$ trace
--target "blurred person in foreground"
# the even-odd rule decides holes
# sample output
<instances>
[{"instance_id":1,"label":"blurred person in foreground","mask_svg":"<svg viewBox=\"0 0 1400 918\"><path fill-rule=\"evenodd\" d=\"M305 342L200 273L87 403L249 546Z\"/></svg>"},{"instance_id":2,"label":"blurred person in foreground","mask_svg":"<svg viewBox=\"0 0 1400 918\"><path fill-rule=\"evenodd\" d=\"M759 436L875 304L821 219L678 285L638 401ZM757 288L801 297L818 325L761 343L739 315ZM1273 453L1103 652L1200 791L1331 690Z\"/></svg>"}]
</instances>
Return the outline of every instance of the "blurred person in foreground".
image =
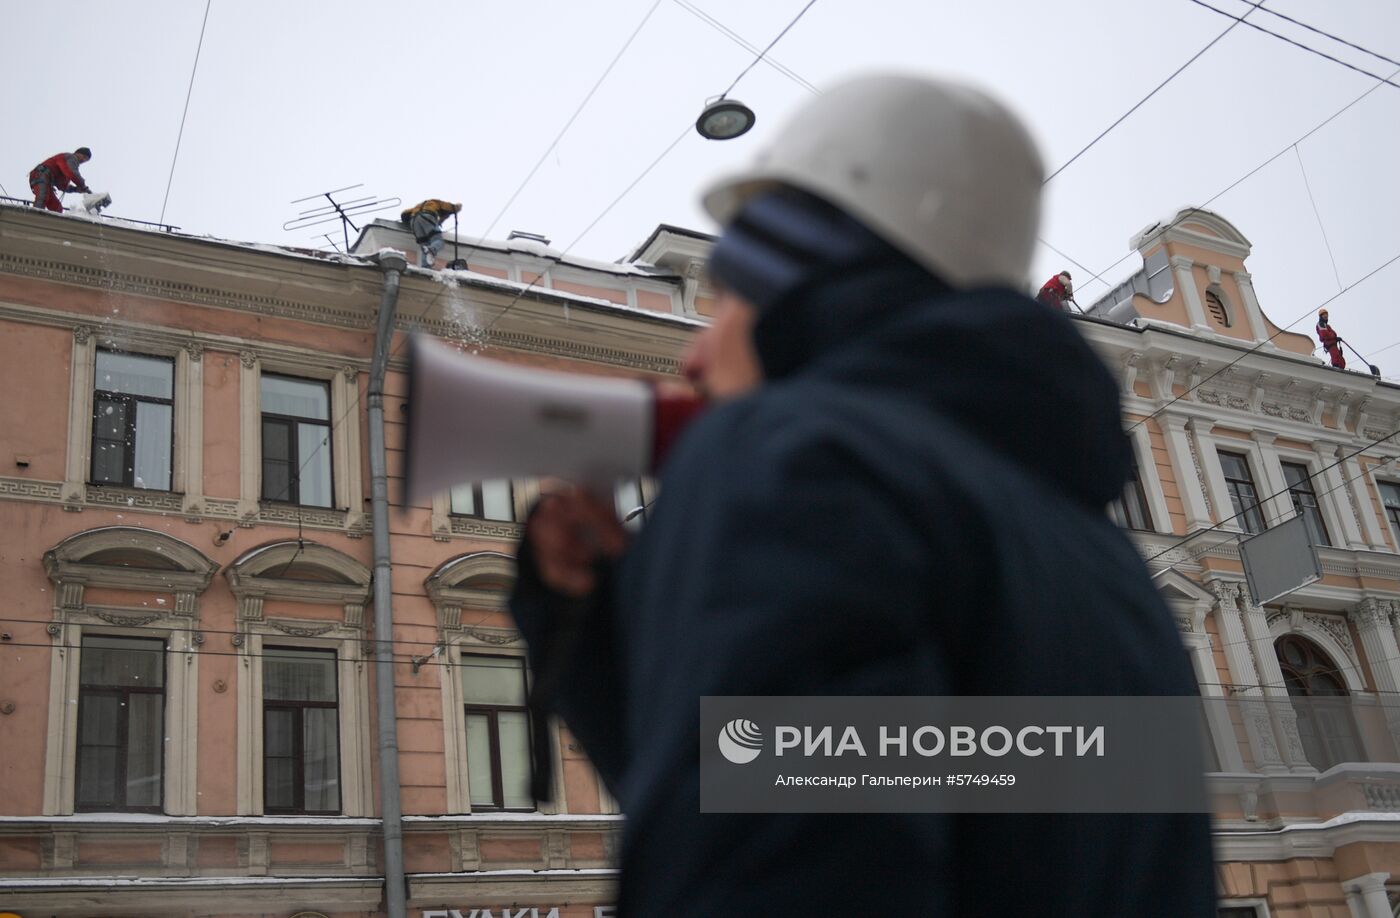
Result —
<instances>
[{"instance_id":1,"label":"blurred person in foreground","mask_svg":"<svg viewBox=\"0 0 1400 918\"><path fill-rule=\"evenodd\" d=\"M802 108L750 170L711 189L704 203L724 228L708 267L721 296L711 325L696 337L683 369L714 404L678 441L662 471L660 497L641 533L629 537L608 506L575 489L545 496L526 524L512 609L529 644L536 677L535 706L562 715L627 813L618 899L622 916L803 915L1149 916L1203 918L1214 914L1214 883L1207 815L700 814L698 704L703 695L1192 695L1197 688L1175 627L1134 548L1104 513L1128 478L1131 460L1113 379L1067 318L1022 295L1038 226L1043 167L1030 135L1014 115L979 91L949 82L886 74L844 82Z\"/></svg>"}]
</instances>

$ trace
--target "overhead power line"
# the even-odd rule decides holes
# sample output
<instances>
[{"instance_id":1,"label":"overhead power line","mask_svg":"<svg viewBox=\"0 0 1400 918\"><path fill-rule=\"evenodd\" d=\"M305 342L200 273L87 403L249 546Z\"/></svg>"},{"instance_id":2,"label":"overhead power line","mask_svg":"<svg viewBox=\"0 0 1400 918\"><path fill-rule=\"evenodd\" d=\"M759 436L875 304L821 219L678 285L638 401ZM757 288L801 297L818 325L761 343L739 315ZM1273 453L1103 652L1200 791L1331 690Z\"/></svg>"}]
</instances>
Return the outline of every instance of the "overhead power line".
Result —
<instances>
[{"instance_id":1,"label":"overhead power line","mask_svg":"<svg viewBox=\"0 0 1400 918\"><path fill-rule=\"evenodd\" d=\"M1042 183L1047 184L1105 137L1212 47L1227 35L1244 20L1241 16L1233 23L1199 50L1123 114L1113 122L1098 135L1053 172ZM1246 17L1262 6L1264 0L1258 2L1251 2L1252 9L1245 13Z\"/></svg>"},{"instance_id":2,"label":"overhead power line","mask_svg":"<svg viewBox=\"0 0 1400 918\"><path fill-rule=\"evenodd\" d=\"M1400 260L1400 253L1398 253L1356 281L1340 290L1335 294L1315 307L1310 306L1306 312L1265 339L1257 343L1201 380L1185 389L1166 403L1156 409L1127 428L1127 432L1134 430L1188 396L1201 386L1213 379L1251 355L1299 322L1313 314L1314 310L1328 305L1347 292L1396 262Z\"/></svg>"},{"instance_id":3,"label":"overhead power line","mask_svg":"<svg viewBox=\"0 0 1400 918\"><path fill-rule=\"evenodd\" d=\"M1295 18L1268 8L1262 8L1263 12L1301 27L1307 30L1353 48L1387 63L1400 67L1400 61L1371 50Z\"/></svg>"},{"instance_id":4,"label":"overhead power line","mask_svg":"<svg viewBox=\"0 0 1400 918\"><path fill-rule=\"evenodd\" d=\"M725 98L754 67L765 58L768 53L796 24L814 4L817 0L809 0L796 15L758 55L734 80L726 90L721 94L721 98Z\"/></svg>"},{"instance_id":5,"label":"overhead power line","mask_svg":"<svg viewBox=\"0 0 1400 918\"><path fill-rule=\"evenodd\" d=\"M1265 28L1227 11L1214 6L1202 0L1189 0L1191 2L1224 16L1258 31L1356 72L1381 81L1400 90L1400 84L1392 82L1389 78L1383 77L1326 53L1311 46Z\"/></svg>"},{"instance_id":6,"label":"overhead power line","mask_svg":"<svg viewBox=\"0 0 1400 918\"><path fill-rule=\"evenodd\" d=\"M702 21L738 45L751 53L758 54L760 49L708 13L686 0L673 0L676 4ZM816 86L791 69L770 57L764 57L763 62L814 95L821 94Z\"/></svg>"},{"instance_id":7,"label":"overhead power line","mask_svg":"<svg viewBox=\"0 0 1400 918\"><path fill-rule=\"evenodd\" d=\"M164 223L167 204L170 193L186 120L193 87L198 65L212 0L206 0L206 6L189 83L175 148L167 181L167 185L158 222Z\"/></svg>"},{"instance_id":8,"label":"overhead power line","mask_svg":"<svg viewBox=\"0 0 1400 918\"><path fill-rule=\"evenodd\" d=\"M1200 204L1187 209L1164 228L1164 231L1173 227L1201 212L1209 205L1261 171L1363 100L1382 85L1388 79L1377 77L1378 82L1324 119L1283 148L1254 167ZM1093 276L1100 277L1107 274L1137 253L1132 249ZM1390 79L1400 74L1400 68L1390 74Z\"/></svg>"},{"instance_id":9,"label":"overhead power line","mask_svg":"<svg viewBox=\"0 0 1400 918\"><path fill-rule=\"evenodd\" d=\"M655 12L663 0L655 0L648 10L561 128L522 181L502 207L479 238L484 240L488 236L535 175L580 115Z\"/></svg>"}]
</instances>

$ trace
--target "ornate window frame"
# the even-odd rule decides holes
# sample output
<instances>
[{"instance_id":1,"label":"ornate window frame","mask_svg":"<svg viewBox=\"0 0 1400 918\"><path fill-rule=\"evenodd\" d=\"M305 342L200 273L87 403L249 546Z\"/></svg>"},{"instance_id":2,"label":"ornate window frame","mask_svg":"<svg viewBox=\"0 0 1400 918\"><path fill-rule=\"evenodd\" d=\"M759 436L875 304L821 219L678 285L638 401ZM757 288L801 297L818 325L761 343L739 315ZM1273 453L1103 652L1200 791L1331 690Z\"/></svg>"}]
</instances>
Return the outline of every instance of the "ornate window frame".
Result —
<instances>
[{"instance_id":1,"label":"ornate window frame","mask_svg":"<svg viewBox=\"0 0 1400 918\"><path fill-rule=\"evenodd\" d=\"M523 531L523 522L531 508L541 495L540 482L535 479L512 479L512 492L514 507L515 521L497 521L455 514L451 510L450 492L446 491L436 494L432 497L430 522L432 538L436 541L446 542L457 536L475 539L488 538L512 542L519 539Z\"/></svg>"},{"instance_id":2,"label":"ornate window frame","mask_svg":"<svg viewBox=\"0 0 1400 918\"><path fill-rule=\"evenodd\" d=\"M256 522L304 523L318 527L341 529L358 536L368 531L369 525L364 506L364 477L360 431L362 411L358 385L359 369L351 364L337 368L321 359L281 354L262 356L251 350L240 351L240 484L237 514L240 524L251 525ZM333 506L329 508L276 505L262 500L261 377L263 372L329 382L331 431Z\"/></svg>"},{"instance_id":3,"label":"ornate window frame","mask_svg":"<svg viewBox=\"0 0 1400 918\"><path fill-rule=\"evenodd\" d=\"M102 331L85 324L73 328L68 419L68 436L61 499L66 510L81 510L84 504L128 504L134 508L176 511L192 517L204 514L203 471L203 343L196 340L179 341L165 336L145 336L133 331ZM170 492L109 486L89 488L90 479L96 353L99 344L151 356L173 358L174 367L171 474Z\"/></svg>"},{"instance_id":4,"label":"ornate window frame","mask_svg":"<svg viewBox=\"0 0 1400 918\"><path fill-rule=\"evenodd\" d=\"M443 649L439 680L442 698L447 807L447 815L472 813L468 772L463 693L457 665L464 653L525 658L526 648L521 634L513 629L462 622L463 610L506 613L507 590L479 585L481 580L504 580L513 584L515 576L515 560L499 552L482 551L460 556L441 564L425 581L425 589L437 611L439 640ZM550 723L550 752L553 763L553 801L540 803L537 812L543 816L568 812L563 777L563 760L557 723ZM534 679L526 663L527 686Z\"/></svg>"},{"instance_id":5,"label":"ornate window frame","mask_svg":"<svg viewBox=\"0 0 1400 918\"><path fill-rule=\"evenodd\" d=\"M237 632L230 638L240 658L237 685L237 775L236 812L240 815L263 815L262 651L264 644L336 651L339 699L338 722L340 744L341 816L367 817L374 816L370 763L370 684L366 662L373 649L365 637L364 609L371 597L371 571L357 560L333 548L310 541L286 540L255 546L223 571L237 602ZM264 603L266 599L341 607L339 618L265 618ZM284 579L279 575L293 564L318 570L335 581Z\"/></svg>"},{"instance_id":6,"label":"ornate window frame","mask_svg":"<svg viewBox=\"0 0 1400 918\"><path fill-rule=\"evenodd\" d=\"M44 815L72 815L74 806L78 706L67 702L78 697L83 634L161 638L166 642L165 735L171 738L165 749L163 811L171 815L196 815L198 649L205 639L199 628L199 597L207 588L219 566L187 543L163 533L138 527L114 526L80 532L65 539L43 555L44 571L54 585L51 621L46 628L55 645L51 658L43 807ZM172 607L86 602L86 587L174 594ZM147 567L104 563L99 556L113 550L148 556L153 566Z\"/></svg>"}]
</instances>

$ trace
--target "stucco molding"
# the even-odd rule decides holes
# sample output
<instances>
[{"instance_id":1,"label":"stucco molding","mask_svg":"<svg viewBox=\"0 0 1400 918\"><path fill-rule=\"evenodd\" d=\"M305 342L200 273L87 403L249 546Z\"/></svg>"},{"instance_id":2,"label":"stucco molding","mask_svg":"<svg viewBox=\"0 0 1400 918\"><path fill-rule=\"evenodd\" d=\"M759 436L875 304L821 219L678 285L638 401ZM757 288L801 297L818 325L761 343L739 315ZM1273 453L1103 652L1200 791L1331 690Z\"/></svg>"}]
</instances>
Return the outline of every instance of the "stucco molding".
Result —
<instances>
[{"instance_id":1,"label":"stucco molding","mask_svg":"<svg viewBox=\"0 0 1400 918\"><path fill-rule=\"evenodd\" d=\"M342 627L362 627L363 607L369 602L372 576L369 568L355 559L331 547L304 540L288 540L264 544L247 551L225 569L224 574L239 604L239 621L261 620L262 601L268 599L317 604L341 605L342 615L338 623Z\"/></svg>"}]
</instances>

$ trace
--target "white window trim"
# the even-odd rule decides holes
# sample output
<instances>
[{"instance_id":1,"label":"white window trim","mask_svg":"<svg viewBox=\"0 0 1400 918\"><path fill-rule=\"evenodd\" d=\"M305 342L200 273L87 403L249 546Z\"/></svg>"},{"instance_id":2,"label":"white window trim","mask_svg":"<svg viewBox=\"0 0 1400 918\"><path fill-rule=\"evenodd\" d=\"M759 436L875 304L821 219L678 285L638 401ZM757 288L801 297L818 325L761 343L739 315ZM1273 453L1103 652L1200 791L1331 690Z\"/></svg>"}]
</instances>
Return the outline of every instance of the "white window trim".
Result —
<instances>
[{"instance_id":1,"label":"white window trim","mask_svg":"<svg viewBox=\"0 0 1400 918\"><path fill-rule=\"evenodd\" d=\"M1256 918L1271 918L1267 899L1258 897L1240 898L1223 898L1217 901L1217 910L1229 907L1254 907Z\"/></svg>"},{"instance_id":2,"label":"white window trim","mask_svg":"<svg viewBox=\"0 0 1400 918\"><path fill-rule=\"evenodd\" d=\"M204 513L203 473L203 344L193 340L180 344L155 338L140 338L139 347L131 348L124 334L122 339L109 342L122 350L145 356L173 358L171 484L169 492L149 488L151 494L172 493L181 495L181 513L194 516ZM90 478L96 354L100 335L90 326L78 326L73 329L65 477L60 496L66 505L80 506L87 500L87 486Z\"/></svg>"},{"instance_id":3,"label":"white window trim","mask_svg":"<svg viewBox=\"0 0 1400 918\"><path fill-rule=\"evenodd\" d=\"M329 383L333 493L332 508L311 507L311 511L345 513L344 528L348 530L364 529L366 523L360 429L361 411L357 367L347 365L339 368L316 361L303 362L274 357L263 358L251 351L242 351L240 355L240 493L237 514L241 522L257 521L262 508L261 377L263 372Z\"/></svg>"},{"instance_id":4,"label":"white window trim","mask_svg":"<svg viewBox=\"0 0 1400 918\"><path fill-rule=\"evenodd\" d=\"M511 539L518 535L514 528L520 526L541 494L539 479L512 479L512 490L514 521L498 521L452 513L450 491L445 491L434 495L431 502L430 525L433 538L438 541L447 541L454 537L479 538L481 534L467 534L453 532L452 519L471 520L480 523L482 528L511 527Z\"/></svg>"},{"instance_id":5,"label":"white window trim","mask_svg":"<svg viewBox=\"0 0 1400 918\"><path fill-rule=\"evenodd\" d=\"M1270 450L1269 463L1257 439L1245 440L1203 431L1199 434L1209 456L1201 456L1216 513L1216 522L1229 519L1219 527L1226 531L1244 532L1241 519L1236 517L1224 476L1220 455L1221 451L1245 455L1266 528L1271 528L1286 520L1292 513L1291 502L1285 516L1279 509L1279 502L1288 498L1287 492L1271 500L1263 500L1281 489L1282 473L1276 456ZM1206 422L1207 427L1213 427L1214 423Z\"/></svg>"},{"instance_id":6,"label":"white window trim","mask_svg":"<svg viewBox=\"0 0 1400 918\"><path fill-rule=\"evenodd\" d=\"M198 645L204 640L199 631L199 596L207 588L217 565L192 546L167 535L135 527L117 526L77 533L44 554L43 565L52 584L52 619L46 629L56 644L51 655L43 808L44 815L71 815L75 809L75 776L77 737L77 703L80 678L81 639L84 633L155 637L166 640L165 735L171 739L165 749L163 811L170 815L196 815ZM104 604L89 607L84 600L87 586L174 594L174 608ZM115 567L86 561L95 553L116 547L156 553L178 565L179 570Z\"/></svg>"},{"instance_id":7,"label":"white window trim","mask_svg":"<svg viewBox=\"0 0 1400 918\"><path fill-rule=\"evenodd\" d=\"M164 700L163 812L169 815L197 816L198 684L198 654L187 622L176 623L167 618L125 627L105 622L100 616L135 622L143 621L150 609L102 604L91 612L72 614L54 637L60 643L51 656L49 713L44 790L44 815L64 816L75 814L76 760L82 636L158 638L166 642Z\"/></svg>"},{"instance_id":8,"label":"white window trim","mask_svg":"<svg viewBox=\"0 0 1400 918\"><path fill-rule=\"evenodd\" d=\"M1282 463L1303 465L1311 478L1311 485L1326 527L1331 547L1340 548L1354 547L1354 541L1360 537L1348 505L1346 518L1342 517L1341 510L1337 504L1338 493L1334 490L1329 472L1321 471L1325 465L1317 451L1305 451L1275 446L1274 451L1282 473ZM1288 500L1288 512L1292 512L1291 500ZM1283 487L1287 486L1286 475L1283 479ZM1353 525L1345 525L1349 517Z\"/></svg>"},{"instance_id":9,"label":"white window trim","mask_svg":"<svg viewBox=\"0 0 1400 918\"><path fill-rule=\"evenodd\" d=\"M330 650L336 653L341 813L343 817L374 817L370 771L370 696L364 653L368 646L351 629L335 628L321 636L303 637L288 634L272 623L252 626L243 637L238 678L237 718L238 732L237 815L262 815L264 810L263 757L263 647L271 645L312 650ZM315 627L314 623L304 622L300 627ZM284 622L282 627L297 627Z\"/></svg>"},{"instance_id":10,"label":"white window trim","mask_svg":"<svg viewBox=\"0 0 1400 918\"><path fill-rule=\"evenodd\" d=\"M481 655L514 658L525 661L526 652L518 632L508 629L477 626L448 641L440 681L443 699L445 752L447 775L448 814L468 814L472 812L467 751L464 706L467 702L462 691L459 665L463 656ZM536 813L543 816L568 813L563 776L563 761L557 724L552 718L549 725L550 753L553 762L552 801L537 803ZM527 687L533 684L533 676L526 661L525 670Z\"/></svg>"},{"instance_id":11,"label":"white window trim","mask_svg":"<svg viewBox=\"0 0 1400 918\"><path fill-rule=\"evenodd\" d=\"M1391 523L1389 518L1385 513L1384 496L1379 485L1386 483L1400 488L1400 478L1393 466L1387 463L1365 467L1367 471L1357 479L1353 479L1353 484L1366 478L1370 479L1374 489L1376 501L1380 508L1380 519L1376 521L1377 527L1385 527L1390 533L1396 544L1400 546L1400 531ZM1371 496L1363 487L1364 498L1369 500ZM1390 551L1389 544L1380 550ZM1363 507L1363 521L1365 518L1365 508ZM1383 535L1380 542L1384 543ZM1345 471L1345 465L1341 468ZM1382 534L1378 530L1377 535Z\"/></svg>"},{"instance_id":12,"label":"white window trim","mask_svg":"<svg viewBox=\"0 0 1400 918\"><path fill-rule=\"evenodd\" d=\"M1153 531L1163 534L1172 534L1171 520L1157 468L1153 458L1150 435L1145 425L1140 424L1130 432L1130 445L1133 450L1139 481L1141 482L1151 516Z\"/></svg>"},{"instance_id":13,"label":"white window trim","mask_svg":"<svg viewBox=\"0 0 1400 918\"><path fill-rule=\"evenodd\" d=\"M237 745L236 811L238 815L263 815L263 725L262 648L266 643L335 651L337 659L338 726L340 733L341 816L366 817L374 816L370 764L370 687L365 661L372 649L365 639L364 609L370 598L371 572L352 557L318 543L291 540L255 547L223 570L237 601L237 631L231 639L240 656L237 683ZM334 619L266 619L262 613L265 599L341 607L341 615ZM294 561L330 570L347 582L331 583L279 579L274 573Z\"/></svg>"}]
</instances>

